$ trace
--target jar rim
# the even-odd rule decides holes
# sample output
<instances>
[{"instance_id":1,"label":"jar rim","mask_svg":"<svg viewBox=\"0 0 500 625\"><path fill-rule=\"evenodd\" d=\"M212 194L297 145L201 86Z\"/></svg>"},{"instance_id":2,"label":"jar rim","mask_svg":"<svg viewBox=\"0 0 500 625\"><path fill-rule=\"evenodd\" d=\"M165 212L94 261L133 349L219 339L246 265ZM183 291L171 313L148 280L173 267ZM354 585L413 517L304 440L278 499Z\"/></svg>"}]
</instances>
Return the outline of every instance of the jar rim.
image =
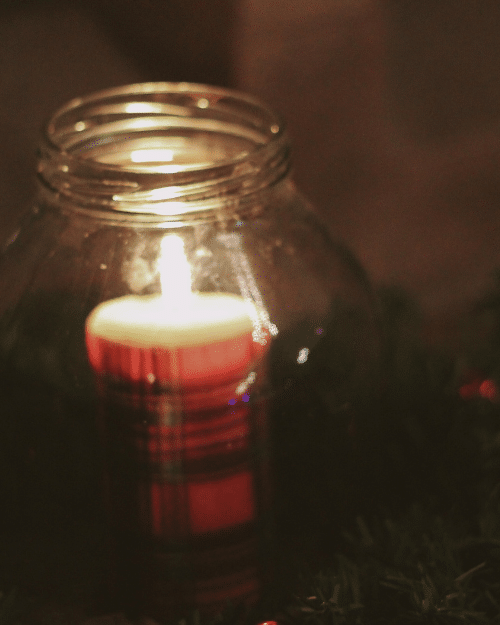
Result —
<instances>
[{"instance_id":1,"label":"jar rim","mask_svg":"<svg viewBox=\"0 0 500 625\"><path fill-rule=\"evenodd\" d=\"M223 208L251 197L284 177L289 169L289 143L283 119L260 100L237 90L194 83L148 82L109 88L70 101L58 109L46 124L39 151L38 175L43 194L73 207L98 210L113 214L124 213L174 219Z\"/></svg>"}]
</instances>

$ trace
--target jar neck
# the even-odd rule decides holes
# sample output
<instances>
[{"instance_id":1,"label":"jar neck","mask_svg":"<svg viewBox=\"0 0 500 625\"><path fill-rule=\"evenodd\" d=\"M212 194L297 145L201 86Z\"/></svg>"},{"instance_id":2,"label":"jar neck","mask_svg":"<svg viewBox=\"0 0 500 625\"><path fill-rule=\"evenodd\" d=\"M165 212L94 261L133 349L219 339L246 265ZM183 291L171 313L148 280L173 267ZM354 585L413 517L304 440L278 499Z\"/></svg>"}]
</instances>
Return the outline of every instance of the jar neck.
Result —
<instances>
[{"instance_id":1,"label":"jar neck","mask_svg":"<svg viewBox=\"0 0 500 625\"><path fill-rule=\"evenodd\" d=\"M264 192L286 176L289 169L289 143L281 121L275 114L258 101L237 91L187 83L144 83L106 90L72 101L56 112L46 127L39 150L38 177L42 202L72 210L91 212L103 217L171 221L206 218L214 213L240 212L255 206Z\"/></svg>"}]
</instances>

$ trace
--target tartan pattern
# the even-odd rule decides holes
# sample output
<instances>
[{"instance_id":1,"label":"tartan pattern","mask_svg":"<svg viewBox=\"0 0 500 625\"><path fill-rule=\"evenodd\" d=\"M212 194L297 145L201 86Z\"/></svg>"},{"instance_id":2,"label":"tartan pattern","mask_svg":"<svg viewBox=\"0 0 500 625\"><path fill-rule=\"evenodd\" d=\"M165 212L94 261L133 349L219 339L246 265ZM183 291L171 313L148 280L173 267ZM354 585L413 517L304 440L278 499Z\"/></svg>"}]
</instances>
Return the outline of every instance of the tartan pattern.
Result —
<instances>
[{"instance_id":1,"label":"tartan pattern","mask_svg":"<svg viewBox=\"0 0 500 625\"><path fill-rule=\"evenodd\" d=\"M175 617L195 608L204 613L218 613L226 599L254 603L260 589L263 524L268 513L269 497L267 414L264 399L253 399L264 376L263 348L249 337L240 337L227 367L212 374L202 387L181 353L165 354L165 350L141 350L148 353L125 356L125 347L92 338L93 358L101 399L101 414L107 454L107 477L113 534L116 546L118 579L130 605L136 605L136 610L160 620ZM255 382L245 396L236 392L253 364ZM168 358L170 373L174 370L172 363L177 363L175 384L165 378L167 367L151 370L163 358ZM214 350L204 349L202 358L214 363ZM132 361L142 363L137 374L137 367L127 376L127 367ZM223 354L231 351L230 345L224 345ZM109 353L119 349L119 355Z\"/></svg>"},{"instance_id":2,"label":"tartan pattern","mask_svg":"<svg viewBox=\"0 0 500 625\"><path fill-rule=\"evenodd\" d=\"M189 390L211 388L214 395L214 401L216 406L222 388L232 380L241 381L247 373L249 364L259 361L268 349L268 342L254 342L251 332L227 340L214 342L209 344L172 349L162 348L147 349L114 343L106 339L86 333L87 352L93 369L98 372L105 372L119 379L142 385L151 390L163 385L172 388L180 388L184 391ZM197 401L195 393L189 401ZM205 401L210 399L205 390Z\"/></svg>"}]
</instances>

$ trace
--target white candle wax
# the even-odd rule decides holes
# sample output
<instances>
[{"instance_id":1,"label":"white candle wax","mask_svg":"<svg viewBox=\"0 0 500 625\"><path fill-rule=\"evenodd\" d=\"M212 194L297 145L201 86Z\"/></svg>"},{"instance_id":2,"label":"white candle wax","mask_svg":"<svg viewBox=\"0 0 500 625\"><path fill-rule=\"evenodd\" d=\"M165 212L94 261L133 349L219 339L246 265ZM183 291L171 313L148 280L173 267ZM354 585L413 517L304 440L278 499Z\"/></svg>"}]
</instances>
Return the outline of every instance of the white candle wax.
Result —
<instances>
[{"instance_id":1,"label":"white candle wax","mask_svg":"<svg viewBox=\"0 0 500 625\"><path fill-rule=\"evenodd\" d=\"M253 304L236 295L224 293L190 293L188 297L184 297L177 301L170 301L167 295L125 296L99 304L88 317L86 326L88 334L118 344L146 349L151 348L165 348L169 349L203 345L232 339L244 334L252 333L254 327L252 319L257 315Z\"/></svg>"}]
</instances>

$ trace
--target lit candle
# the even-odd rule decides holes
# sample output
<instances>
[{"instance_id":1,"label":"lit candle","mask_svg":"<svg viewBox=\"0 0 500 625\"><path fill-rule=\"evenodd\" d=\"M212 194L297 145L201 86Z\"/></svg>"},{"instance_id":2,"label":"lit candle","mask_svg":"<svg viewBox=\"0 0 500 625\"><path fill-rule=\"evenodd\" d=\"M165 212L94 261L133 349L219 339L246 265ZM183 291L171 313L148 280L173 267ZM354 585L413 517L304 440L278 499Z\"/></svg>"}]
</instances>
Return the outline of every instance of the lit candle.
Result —
<instances>
[{"instance_id":1,"label":"lit candle","mask_svg":"<svg viewBox=\"0 0 500 625\"><path fill-rule=\"evenodd\" d=\"M248 544L256 542L248 530L257 523L261 509L263 469L255 466L253 446L266 414L248 404L250 389L269 344L258 325L256 305L232 293L192 293L190 269L180 237L169 235L163 239L160 267L162 293L157 295L129 295L99 304L89 315L86 325L87 352L101 388L108 451L110 458L109 479L116 527L129 536L141 534L169 545L218 536L214 554L225 551L219 537L233 534L233 545L222 558L228 565L232 575L218 571L211 582L202 571L203 582L191 593L194 606L203 609L201 604L254 595L258 589L256 564L247 547L243 549L246 572L239 570L228 554L234 552L234 537L240 534ZM162 590L183 594L182 584ZM191 564L197 558L191 545L188 550ZM163 571L165 579L175 577L175 572ZM131 468L139 475L134 478L123 477L122 473L130 476ZM150 579L150 586L160 586L158 579ZM209 539L203 548L206 557L210 543ZM149 567L158 570L158 561ZM141 573L146 580L151 571Z\"/></svg>"},{"instance_id":2,"label":"lit candle","mask_svg":"<svg viewBox=\"0 0 500 625\"><path fill-rule=\"evenodd\" d=\"M253 326L248 304L239 296L222 293L191 294L181 301L162 295L126 296L100 304L90 314L87 321L87 344L90 361L95 370L117 376L132 382L157 383L176 388L212 386L241 378L262 350L262 345L253 340Z\"/></svg>"}]
</instances>

